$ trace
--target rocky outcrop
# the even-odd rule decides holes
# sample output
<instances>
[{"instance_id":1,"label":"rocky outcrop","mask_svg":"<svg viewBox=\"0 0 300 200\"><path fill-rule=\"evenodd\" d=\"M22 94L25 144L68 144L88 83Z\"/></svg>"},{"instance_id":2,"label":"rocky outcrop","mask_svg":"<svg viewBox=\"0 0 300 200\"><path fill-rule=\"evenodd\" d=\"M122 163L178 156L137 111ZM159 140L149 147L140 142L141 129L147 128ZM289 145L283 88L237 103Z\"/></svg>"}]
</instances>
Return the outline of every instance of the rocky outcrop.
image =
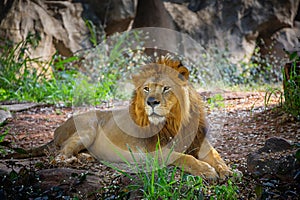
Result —
<instances>
[{"instance_id":1,"label":"rocky outcrop","mask_svg":"<svg viewBox=\"0 0 300 200\"><path fill-rule=\"evenodd\" d=\"M138 2L136 15L132 27L134 29L145 27L157 27L171 29L168 31L164 31L163 29L153 29L149 30L143 29L144 31L148 32L150 36L149 39L144 41L145 45L145 53L148 55L165 55L166 53L170 53L170 44L176 44L180 42L176 36L176 32L169 31L171 30L175 30L175 25L171 16L166 10L162 1L160 0L139 0ZM141 36L145 39L146 37Z\"/></svg>"},{"instance_id":2,"label":"rocky outcrop","mask_svg":"<svg viewBox=\"0 0 300 200\"><path fill-rule=\"evenodd\" d=\"M294 22L293 27L289 28L284 28L274 33L270 39L266 40L266 45L262 49L264 54L271 54L277 57L281 58L287 56L286 52L283 49L289 52L298 52L299 57L300 55L300 20ZM265 48L267 46L270 48ZM300 14L300 9L299 12Z\"/></svg>"},{"instance_id":3,"label":"rocky outcrop","mask_svg":"<svg viewBox=\"0 0 300 200\"><path fill-rule=\"evenodd\" d=\"M220 1L216 0L210 1L197 1L191 0L189 5L184 4L185 1L180 1L176 0L177 3L170 3L174 1L169 1L164 4L173 18L180 30L188 33L205 47L217 46L218 49L228 49L231 54L233 60L240 60L251 55L255 47L258 39L263 39L266 43L260 47L263 51L269 47L270 43L275 41L270 40L277 32L287 28L294 28L294 20L297 14L299 4L299 0L295 0L279 1L275 0L267 1L258 0L252 1L248 0L236 1Z\"/></svg>"},{"instance_id":4,"label":"rocky outcrop","mask_svg":"<svg viewBox=\"0 0 300 200\"><path fill-rule=\"evenodd\" d=\"M264 146L256 152L249 154L247 160L247 167L249 172L258 177L271 178L278 178L284 181L295 181L296 174L300 172L300 165L299 160L295 158L296 150L293 145L284 139L280 138L271 138L266 141Z\"/></svg>"}]
</instances>

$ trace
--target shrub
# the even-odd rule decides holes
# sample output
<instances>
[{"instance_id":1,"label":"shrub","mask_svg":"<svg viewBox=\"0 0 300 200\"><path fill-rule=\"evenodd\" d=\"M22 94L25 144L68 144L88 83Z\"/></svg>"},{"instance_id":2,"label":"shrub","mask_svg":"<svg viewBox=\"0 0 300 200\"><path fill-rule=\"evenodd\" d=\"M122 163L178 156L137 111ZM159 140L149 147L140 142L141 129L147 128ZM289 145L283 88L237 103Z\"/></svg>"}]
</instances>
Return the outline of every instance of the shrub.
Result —
<instances>
[{"instance_id":1,"label":"shrub","mask_svg":"<svg viewBox=\"0 0 300 200\"><path fill-rule=\"evenodd\" d=\"M284 96L285 100L284 104L284 108L287 112L300 119L300 59L298 55L297 57L297 52L295 52L290 55L290 59L293 61L291 63L287 63L284 67L283 72L283 76Z\"/></svg>"}]
</instances>

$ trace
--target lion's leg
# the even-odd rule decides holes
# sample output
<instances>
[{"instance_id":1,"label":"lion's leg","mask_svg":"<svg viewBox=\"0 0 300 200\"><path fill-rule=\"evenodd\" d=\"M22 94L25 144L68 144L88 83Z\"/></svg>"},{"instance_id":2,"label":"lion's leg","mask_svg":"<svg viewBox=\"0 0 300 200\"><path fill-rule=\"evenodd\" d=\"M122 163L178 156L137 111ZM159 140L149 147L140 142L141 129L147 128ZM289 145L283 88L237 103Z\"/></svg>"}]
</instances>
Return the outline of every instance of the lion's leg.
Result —
<instances>
[{"instance_id":1,"label":"lion's leg","mask_svg":"<svg viewBox=\"0 0 300 200\"><path fill-rule=\"evenodd\" d=\"M76 132L65 141L63 143L61 146L61 149L59 155L56 156L55 160L56 162L60 162L69 163L76 162L79 160L74 156L76 155L82 150L85 148L77 132Z\"/></svg>"},{"instance_id":2,"label":"lion's leg","mask_svg":"<svg viewBox=\"0 0 300 200\"><path fill-rule=\"evenodd\" d=\"M214 168L207 163L199 160L194 157L193 156L184 154L178 153L173 152L172 155L173 153L172 157L174 158L174 154L176 154L175 156L179 158L172 162L172 164L181 168L185 171L193 175L197 176L201 176L205 178L211 179L215 179L218 178L218 175Z\"/></svg>"},{"instance_id":3,"label":"lion's leg","mask_svg":"<svg viewBox=\"0 0 300 200\"><path fill-rule=\"evenodd\" d=\"M232 174L232 172L229 167L225 164L224 160L220 157L219 153L214 149L206 138L205 138L202 143L201 148L198 154L198 159L207 163L213 167L215 168L215 169L219 174L220 178L222 178L222 179Z\"/></svg>"},{"instance_id":4,"label":"lion's leg","mask_svg":"<svg viewBox=\"0 0 300 200\"><path fill-rule=\"evenodd\" d=\"M63 143L62 148L60 152L63 155L67 157L70 157L78 154L78 152L79 152L85 148L82 142L80 137L76 131L74 134Z\"/></svg>"}]
</instances>

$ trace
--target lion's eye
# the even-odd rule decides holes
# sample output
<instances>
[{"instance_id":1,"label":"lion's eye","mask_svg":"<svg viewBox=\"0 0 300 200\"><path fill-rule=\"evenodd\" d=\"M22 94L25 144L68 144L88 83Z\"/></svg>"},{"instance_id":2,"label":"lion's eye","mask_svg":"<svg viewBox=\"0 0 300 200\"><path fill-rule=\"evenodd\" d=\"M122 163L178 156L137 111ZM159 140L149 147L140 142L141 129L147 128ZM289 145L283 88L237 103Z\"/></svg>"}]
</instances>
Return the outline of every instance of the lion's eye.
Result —
<instances>
[{"instance_id":1,"label":"lion's eye","mask_svg":"<svg viewBox=\"0 0 300 200\"><path fill-rule=\"evenodd\" d=\"M149 86L148 88L147 86L143 88L144 92L147 93L150 91Z\"/></svg>"},{"instance_id":2,"label":"lion's eye","mask_svg":"<svg viewBox=\"0 0 300 200\"><path fill-rule=\"evenodd\" d=\"M165 93L171 90L171 87L167 86L166 85L163 89L164 94Z\"/></svg>"}]
</instances>

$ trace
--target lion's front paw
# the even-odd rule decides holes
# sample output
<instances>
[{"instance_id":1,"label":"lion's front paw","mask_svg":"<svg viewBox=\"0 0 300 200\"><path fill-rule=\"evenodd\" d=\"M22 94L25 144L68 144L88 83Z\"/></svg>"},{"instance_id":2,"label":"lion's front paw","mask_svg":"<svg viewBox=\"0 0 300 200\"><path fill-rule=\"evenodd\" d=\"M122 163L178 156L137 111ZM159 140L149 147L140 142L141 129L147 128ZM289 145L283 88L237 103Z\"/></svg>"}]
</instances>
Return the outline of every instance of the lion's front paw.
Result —
<instances>
[{"instance_id":1,"label":"lion's front paw","mask_svg":"<svg viewBox=\"0 0 300 200\"><path fill-rule=\"evenodd\" d=\"M216 169L218 173L220 178L222 179L226 179L224 178L231 176L233 173L230 168L226 165L218 165Z\"/></svg>"},{"instance_id":2,"label":"lion's front paw","mask_svg":"<svg viewBox=\"0 0 300 200\"><path fill-rule=\"evenodd\" d=\"M218 164L215 168L219 175L221 179L225 179L227 177L231 177L239 179L240 178L243 176L242 172L240 172L240 171L236 169L232 169L229 167L224 163L220 164Z\"/></svg>"},{"instance_id":3,"label":"lion's front paw","mask_svg":"<svg viewBox=\"0 0 300 200\"><path fill-rule=\"evenodd\" d=\"M216 171L213 167L208 168L205 172L200 173L202 174L200 175L206 179L213 180L215 180L219 178L219 177L218 173Z\"/></svg>"},{"instance_id":4,"label":"lion's front paw","mask_svg":"<svg viewBox=\"0 0 300 200\"><path fill-rule=\"evenodd\" d=\"M78 158L74 156L69 157L63 154L60 154L56 156L55 159L52 160L51 163L52 164L64 163L65 164L70 164L78 162Z\"/></svg>"},{"instance_id":5,"label":"lion's front paw","mask_svg":"<svg viewBox=\"0 0 300 200\"><path fill-rule=\"evenodd\" d=\"M206 163L202 163L201 161L201 163L198 167L196 171L192 172L193 175L200 176L206 179L213 180L215 180L219 178L219 176L217 172L213 167Z\"/></svg>"}]
</instances>

